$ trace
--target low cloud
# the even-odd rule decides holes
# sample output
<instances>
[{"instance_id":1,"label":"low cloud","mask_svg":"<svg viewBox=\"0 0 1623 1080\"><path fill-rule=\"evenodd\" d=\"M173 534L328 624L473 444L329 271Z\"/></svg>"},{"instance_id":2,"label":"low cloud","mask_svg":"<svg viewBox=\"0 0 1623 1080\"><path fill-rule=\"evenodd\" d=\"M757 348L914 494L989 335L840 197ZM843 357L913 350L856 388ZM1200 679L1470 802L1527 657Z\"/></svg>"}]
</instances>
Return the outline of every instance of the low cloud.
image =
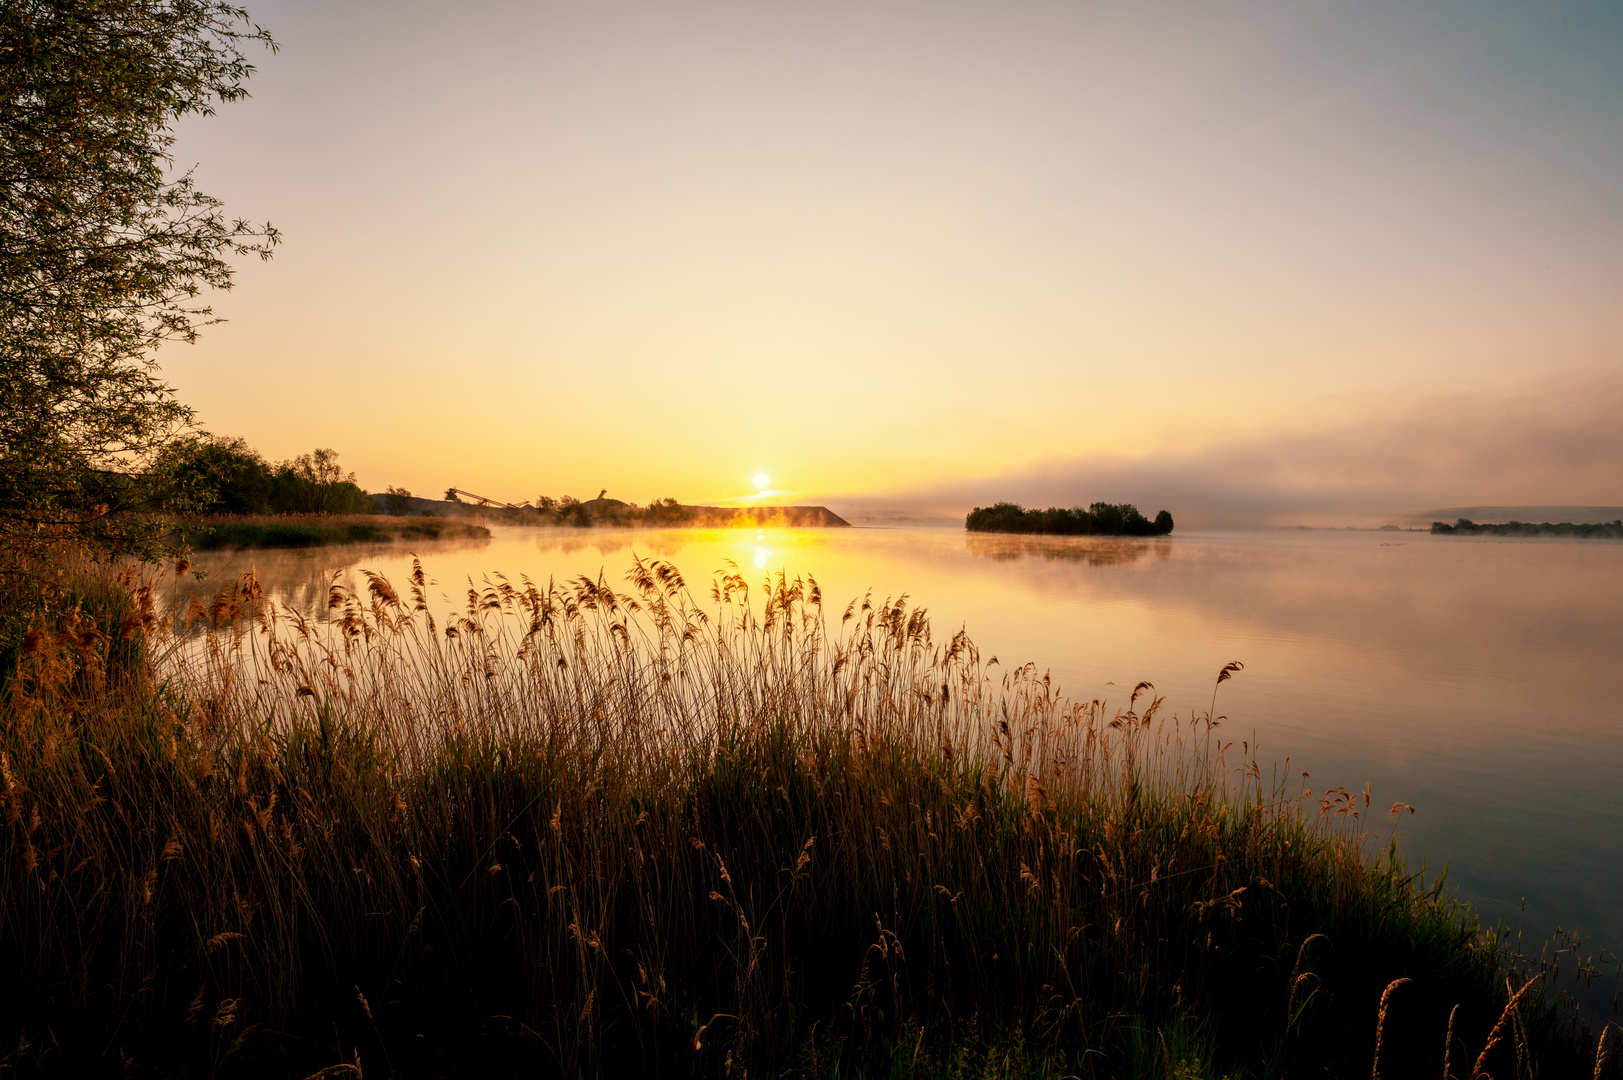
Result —
<instances>
[{"instance_id":1,"label":"low cloud","mask_svg":"<svg viewBox=\"0 0 1623 1080\"><path fill-rule=\"evenodd\" d=\"M1380 400L1329 401L1278 418L1275 428L1217 442L1193 451L1055 460L996 476L945 482L914 490L829 501L854 518L960 516L971 507L1004 499L1039 506L1086 504L1095 501L1132 502L1151 513L1164 507L1172 511L1181 526L1210 527L1275 524L1367 524L1416 516L1432 508L1468 506L1608 506L1623 503L1623 374L1557 377L1499 392L1407 393Z\"/></svg>"}]
</instances>

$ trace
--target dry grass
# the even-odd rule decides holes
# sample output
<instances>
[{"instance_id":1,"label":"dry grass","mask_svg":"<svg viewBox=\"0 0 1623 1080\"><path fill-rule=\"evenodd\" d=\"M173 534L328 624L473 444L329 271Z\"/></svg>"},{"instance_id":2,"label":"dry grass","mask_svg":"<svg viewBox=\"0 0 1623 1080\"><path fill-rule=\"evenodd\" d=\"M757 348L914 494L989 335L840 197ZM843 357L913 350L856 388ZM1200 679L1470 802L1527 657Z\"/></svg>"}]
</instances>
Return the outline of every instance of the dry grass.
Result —
<instances>
[{"instance_id":1,"label":"dry grass","mask_svg":"<svg viewBox=\"0 0 1623 1080\"><path fill-rule=\"evenodd\" d=\"M988 667L963 633L938 643L922 608L869 598L826 614L815 581L776 578L755 589L734 569L717 574L701 603L670 564L637 562L624 591L604 580L470 582L464 611L442 625L429 613L422 570L400 586L373 575L364 596L333 586L326 623L276 609L247 577L168 622L152 615L152 585L130 581L123 624L150 649L139 670L92 686L52 657L78 646L35 638L8 683L0 761L4 826L0 889L5 1065L24 1071L424 1075L522 1069L550 1074L1164 1076L1438 1074L1454 1042L1485 1049L1472 1077L1586 1069L1542 994L1507 996L1499 944L1395 860L1368 856L1368 794L1313 792L1234 753L1209 715L1173 717L1145 683L1120 707L1065 699L1037 669Z\"/></svg>"}]
</instances>

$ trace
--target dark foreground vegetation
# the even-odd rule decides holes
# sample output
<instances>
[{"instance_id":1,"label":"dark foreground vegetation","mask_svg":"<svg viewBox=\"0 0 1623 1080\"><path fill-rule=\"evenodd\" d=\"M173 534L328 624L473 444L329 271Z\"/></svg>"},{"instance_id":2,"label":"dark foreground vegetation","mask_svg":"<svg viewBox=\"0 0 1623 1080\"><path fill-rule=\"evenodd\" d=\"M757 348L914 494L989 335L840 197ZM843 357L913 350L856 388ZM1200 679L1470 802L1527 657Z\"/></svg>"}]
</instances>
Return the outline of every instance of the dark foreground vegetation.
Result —
<instances>
[{"instance_id":1,"label":"dark foreground vegetation","mask_svg":"<svg viewBox=\"0 0 1623 1080\"><path fill-rule=\"evenodd\" d=\"M1548 522L1532 523L1513 521L1506 523L1478 523L1461 517L1452 525L1439 521L1433 522L1430 530L1432 534L1451 535L1554 536L1615 539L1623 538L1623 520L1582 524L1564 522L1553 524Z\"/></svg>"},{"instance_id":2,"label":"dark foreground vegetation","mask_svg":"<svg viewBox=\"0 0 1623 1080\"><path fill-rule=\"evenodd\" d=\"M318 515L216 516L176 522L176 540L195 551L231 548L294 548L359 543L386 543L400 541L489 538L489 529L481 525L429 516L395 518L377 515Z\"/></svg>"},{"instance_id":3,"label":"dark foreground vegetation","mask_svg":"<svg viewBox=\"0 0 1623 1080\"><path fill-rule=\"evenodd\" d=\"M247 577L170 619L157 610L163 583L63 558L6 580L0 771L0 1064L12 1076L572 1076L1591 1077L1597 1059L1538 978L1513 969L1502 942L1366 835L1382 814L1365 793L1304 793L1304 779L1237 758L1212 717L1170 718L1146 685L1117 707L1062 699L1034 669L988 669L962 634L938 643L922 610L865 600L825 615L815 583L718 575L700 604L668 564L637 563L625 591L585 578L544 590L498 579L470 592L466 610L440 623L424 605L425 578L332 592L327 624L276 610Z\"/></svg>"},{"instance_id":4,"label":"dark foreground vegetation","mask_svg":"<svg viewBox=\"0 0 1623 1080\"><path fill-rule=\"evenodd\" d=\"M1153 521L1144 517L1134 505L1096 502L1087 509L1079 507L1068 508L1026 509L1011 502L999 502L990 507L973 509L966 518L966 529L970 531L1014 533L1104 536L1161 536L1170 534L1174 526L1172 517L1167 510L1160 510Z\"/></svg>"}]
</instances>

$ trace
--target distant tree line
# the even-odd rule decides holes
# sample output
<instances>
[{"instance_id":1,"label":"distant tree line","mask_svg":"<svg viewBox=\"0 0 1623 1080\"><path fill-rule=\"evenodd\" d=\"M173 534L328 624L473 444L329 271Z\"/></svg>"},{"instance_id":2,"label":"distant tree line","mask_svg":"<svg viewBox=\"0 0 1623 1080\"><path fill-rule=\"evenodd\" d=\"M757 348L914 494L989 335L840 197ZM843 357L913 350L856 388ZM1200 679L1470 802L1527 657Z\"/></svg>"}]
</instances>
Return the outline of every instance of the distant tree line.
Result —
<instances>
[{"instance_id":1,"label":"distant tree line","mask_svg":"<svg viewBox=\"0 0 1623 1080\"><path fill-rule=\"evenodd\" d=\"M374 496L359 486L354 473L341 468L337 451L323 447L284 461L270 462L241 438L194 434L169 445L160 464L179 494L171 503L177 516L316 514L468 517L514 524L565 527L723 527L757 523L799 526L843 525L847 523L822 508L789 507L733 508L682 505L674 498L656 499L645 506L600 495L592 500L541 495L533 502L514 505L462 498L468 494L456 488L447 489L445 501L417 498L410 490L392 485Z\"/></svg>"},{"instance_id":2,"label":"distant tree line","mask_svg":"<svg viewBox=\"0 0 1623 1080\"><path fill-rule=\"evenodd\" d=\"M732 507L683 504L669 497L644 505L605 497L606 493L585 502L571 496L539 496L534 502L515 505L463 501L460 497L431 505L458 515L518 525L584 528L663 528L686 527L719 528L806 528L849 527L849 523L823 506L774 506ZM447 495L461 492L452 488ZM409 493L401 492L409 502Z\"/></svg>"},{"instance_id":3,"label":"distant tree line","mask_svg":"<svg viewBox=\"0 0 1623 1080\"><path fill-rule=\"evenodd\" d=\"M374 498L357 484L354 473L342 470L335 450L320 448L286 461L270 463L240 437L198 436L179 441L167 449L166 471L189 493L188 508L202 514L262 515L267 514L364 514L376 511ZM409 509L410 494L404 494Z\"/></svg>"},{"instance_id":4,"label":"distant tree line","mask_svg":"<svg viewBox=\"0 0 1623 1080\"><path fill-rule=\"evenodd\" d=\"M1453 525L1439 521L1433 522L1430 531L1435 534L1535 536L1546 535L1586 538L1623 538L1623 519L1606 522L1576 524L1569 522L1552 524L1548 522L1530 523L1515 521L1504 523L1477 523L1461 517Z\"/></svg>"},{"instance_id":5,"label":"distant tree line","mask_svg":"<svg viewBox=\"0 0 1623 1080\"><path fill-rule=\"evenodd\" d=\"M1086 509L1080 507L1027 510L1015 503L999 502L990 507L973 509L966 518L966 527L969 531L1039 534L1123 536L1161 536L1170 534L1174 526L1171 514L1163 509L1150 521L1133 505L1096 502Z\"/></svg>"},{"instance_id":6,"label":"distant tree line","mask_svg":"<svg viewBox=\"0 0 1623 1080\"><path fill-rule=\"evenodd\" d=\"M472 501L462 498L469 493L451 487L445 493L445 501L432 504L437 512L445 511L461 515L519 524L561 527L670 527L699 523L701 509L683 505L673 498L656 499L645 506L604 496L584 501L570 495L557 497L541 494L533 503L507 504L482 500ZM410 490L390 487L382 497L384 513L409 514L415 502Z\"/></svg>"},{"instance_id":7,"label":"distant tree line","mask_svg":"<svg viewBox=\"0 0 1623 1080\"><path fill-rule=\"evenodd\" d=\"M645 507L635 503L602 497L584 502L568 495L557 498L541 494L532 506L537 524L576 527L597 527L634 526L649 527L680 526L692 521L694 512L671 497L652 501Z\"/></svg>"}]
</instances>

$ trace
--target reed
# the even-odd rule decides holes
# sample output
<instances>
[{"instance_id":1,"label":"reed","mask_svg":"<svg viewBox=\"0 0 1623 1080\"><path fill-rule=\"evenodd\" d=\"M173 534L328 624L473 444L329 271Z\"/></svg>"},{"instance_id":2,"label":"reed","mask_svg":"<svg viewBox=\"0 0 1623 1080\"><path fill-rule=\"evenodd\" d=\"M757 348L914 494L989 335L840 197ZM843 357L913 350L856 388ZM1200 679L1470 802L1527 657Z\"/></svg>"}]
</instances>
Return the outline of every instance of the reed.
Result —
<instances>
[{"instance_id":1,"label":"reed","mask_svg":"<svg viewBox=\"0 0 1623 1080\"><path fill-rule=\"evenodd\" d=\"M1065 698L1038 669L984 662L965 633L938 641L923 608L870 596L826 612L815 580L716 573L701 601L669 563L636 561L622 586L600 578L469 582L462 611L436 620L421 566L400 586L374 574L361 594L333 584L324 622L272 604L249 576L163 617L159 582L126 576L117 639L144 641L141 675L88 685L50 657L79 646L38 635L9 672L0 745L0 1060L19 1074L443 1075L522 1071L553 1075L1238 1076L1365 1075L1379 1047L1379 1076L1438 1075L1452 1039L1477 1048L1496 1077L1529 1060L1550 1076L1590 1068L1541 989L1507 998L1500 942L1387 851L1372 858L1369 793L1311 793L1298 772L1265 770L1246 744L1238 757L1210 713L1179 718L1143 683L1120 706Z\"/></svg>"}]
</instances>

